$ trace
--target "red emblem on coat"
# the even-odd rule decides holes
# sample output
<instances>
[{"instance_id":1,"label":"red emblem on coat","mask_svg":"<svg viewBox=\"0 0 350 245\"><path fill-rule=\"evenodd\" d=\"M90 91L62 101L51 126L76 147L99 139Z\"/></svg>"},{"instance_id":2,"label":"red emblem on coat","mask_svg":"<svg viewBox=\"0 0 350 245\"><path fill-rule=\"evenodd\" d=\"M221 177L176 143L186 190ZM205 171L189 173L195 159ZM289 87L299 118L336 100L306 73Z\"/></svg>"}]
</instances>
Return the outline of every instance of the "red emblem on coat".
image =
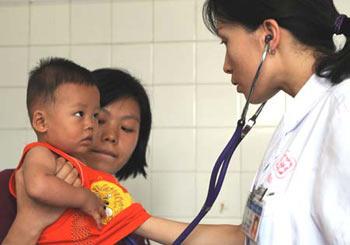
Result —
<instances>
[{"instance_id":1,"label":"red emblem on coat","mask_svg":"<svg viewBox=\"0 0 350 245\"><path fill-rule=\"evenodd\" d=\"M287 174L288 173L292 171L290 170L293 170L296 164L296 163L295 159L288 155L288 153L287 153L283 155L283 156L274 166L275 173L278 178L284 178Z\"/></svg>"}]
</instances>

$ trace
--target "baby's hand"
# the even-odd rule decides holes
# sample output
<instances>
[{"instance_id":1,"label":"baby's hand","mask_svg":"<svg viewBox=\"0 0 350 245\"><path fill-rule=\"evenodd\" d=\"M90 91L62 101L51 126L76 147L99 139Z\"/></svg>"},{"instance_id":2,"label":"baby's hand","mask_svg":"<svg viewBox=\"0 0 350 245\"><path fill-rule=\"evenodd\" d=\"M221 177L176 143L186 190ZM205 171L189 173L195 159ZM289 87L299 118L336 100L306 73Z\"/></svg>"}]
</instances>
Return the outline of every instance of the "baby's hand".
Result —
<instances>
[{"instance_id":1,"label":"baby's hand","mask_svg":"<svg viewBox=\"0 0 350 245\"><path fill-rule=\"evenodd\" d=\"M105 216L105 211L104 207L105 207L104 203L97 197L97 195L90 191L86 189L84 189L86 197L86 200L81 208L82 211L89 215L93 217L97 224L98 228L101 228L102 226L102 220Z\"/></svg>"}]
</instances>

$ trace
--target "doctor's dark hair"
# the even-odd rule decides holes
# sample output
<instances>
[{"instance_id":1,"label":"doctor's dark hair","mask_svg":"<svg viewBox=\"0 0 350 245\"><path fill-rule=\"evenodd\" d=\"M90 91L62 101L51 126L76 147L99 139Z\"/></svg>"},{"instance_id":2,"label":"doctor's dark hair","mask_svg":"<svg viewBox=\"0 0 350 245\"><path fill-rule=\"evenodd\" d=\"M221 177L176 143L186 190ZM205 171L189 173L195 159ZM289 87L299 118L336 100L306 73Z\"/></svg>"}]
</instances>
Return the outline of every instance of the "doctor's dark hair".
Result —
<instances>
[{"instance_id":1,"label":"doctor's dark hair","mask_svg":"<svg viewBox=\"0 0 350 245\"><path fill-rule=\"evenodd\" d=\"M28 113L31 121L32 121L33 107L38 104L42 104L54 101L54 94L57 88L61 85L66 83L83 85L90 86L96 86L96 83L90 71L83 67L67 59L56 57L48 57L40 60L39 65L31 70L29 74L29 78L27 88L26 102L27 106Z\"/></svg>"},{"instance_id":2,"label":"doctor's dark hair","mask_svg":"<svg viewBox=\"0 0 350 245\"><path fill-rule=\"evenodd\" d=\"M327 78L334 84L339 83L350 76L350 28L342 32L347 38L346 44L342 50L336 52L336 48L333 41L333 36L335 32L335 24L339 14L334 5L333 0L206 0L203 9L203 17L205 24L212 33L217 34L217 27L218 21L229 23L236 23L240 24L249 30L254 31L267 19L273 19L277 21L280 26L286 29L301 43L311 48L314 52L316 60L316 71L317 75ZM349 22L348 17L345 21Z\"/></svg>"},{"instance_id":3,"label":"doctor's dark hair","mask_svg":"<svg viewBox=\"0 0 350 245\"><path fill-rule=\"evenodd\" d=\"M92 73L97 83L100 93L100 100L101 108L121 99L130 98L134 99L138 104L140 111L140 119L141 117L139 136L135 149L127 163L114 175L120 180L126 179L131 176L135 177L139 174L141 174L145 177L147 176L145 168L147 167L146 154L147 146L150 134L152 118L149 99L144 88L138 80L127 72L117 69L106 68L93 71Z\"/></svg>"}]
</instances>

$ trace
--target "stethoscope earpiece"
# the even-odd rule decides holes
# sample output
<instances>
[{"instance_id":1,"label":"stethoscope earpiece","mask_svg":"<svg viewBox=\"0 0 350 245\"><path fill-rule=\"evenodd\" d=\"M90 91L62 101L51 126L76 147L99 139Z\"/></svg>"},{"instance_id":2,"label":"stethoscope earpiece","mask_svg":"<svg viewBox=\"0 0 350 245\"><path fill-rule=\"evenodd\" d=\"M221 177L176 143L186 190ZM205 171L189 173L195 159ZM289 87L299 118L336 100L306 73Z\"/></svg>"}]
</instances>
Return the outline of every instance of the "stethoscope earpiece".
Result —
<instances>
[{"instance_id":1,"label":"stethoscope earpiece","mask_svg":"<svg viewBox=\"0 0 350 245\"><path fill-rule=\"evenodd\" d=\"M274 37L270 34L269 34L265 36L265 43L268 44L273 38Z\"/></svg>"}]
</instances>

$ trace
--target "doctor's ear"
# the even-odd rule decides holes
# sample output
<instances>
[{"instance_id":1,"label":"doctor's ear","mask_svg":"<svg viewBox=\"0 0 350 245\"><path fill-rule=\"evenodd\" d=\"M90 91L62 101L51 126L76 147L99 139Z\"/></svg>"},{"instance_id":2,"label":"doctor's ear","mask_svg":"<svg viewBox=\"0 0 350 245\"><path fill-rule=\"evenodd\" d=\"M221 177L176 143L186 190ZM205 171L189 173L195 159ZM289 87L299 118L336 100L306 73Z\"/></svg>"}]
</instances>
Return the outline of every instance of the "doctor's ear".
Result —
<instances>
[{"instance_id":1,"label":"doctor's ear","mask_svg":"<svg viewBox=\"0 0 350 245\"><path fill-rule=\"evenodd\" d=\"M270 48L269 54L274 54L279 45L281 34L281 28L275 19L268 19L264 21L262 25L263 31L265 35L265 39L264 41L265 43L268 41Z\"/></svg>"},{"instance_id":2,"label":"doctor's ear","mask_svg":"<svg viewBox=\"0 0 350 245\"><path fill-rule=\"evenodd\" d=\"M34 130L40 133L44 133L47 131L48 127L47 119L47 115L45 111L37 110L35 111L34 112L32 118L32 125Z\"/></svg>"}]
</instances>

